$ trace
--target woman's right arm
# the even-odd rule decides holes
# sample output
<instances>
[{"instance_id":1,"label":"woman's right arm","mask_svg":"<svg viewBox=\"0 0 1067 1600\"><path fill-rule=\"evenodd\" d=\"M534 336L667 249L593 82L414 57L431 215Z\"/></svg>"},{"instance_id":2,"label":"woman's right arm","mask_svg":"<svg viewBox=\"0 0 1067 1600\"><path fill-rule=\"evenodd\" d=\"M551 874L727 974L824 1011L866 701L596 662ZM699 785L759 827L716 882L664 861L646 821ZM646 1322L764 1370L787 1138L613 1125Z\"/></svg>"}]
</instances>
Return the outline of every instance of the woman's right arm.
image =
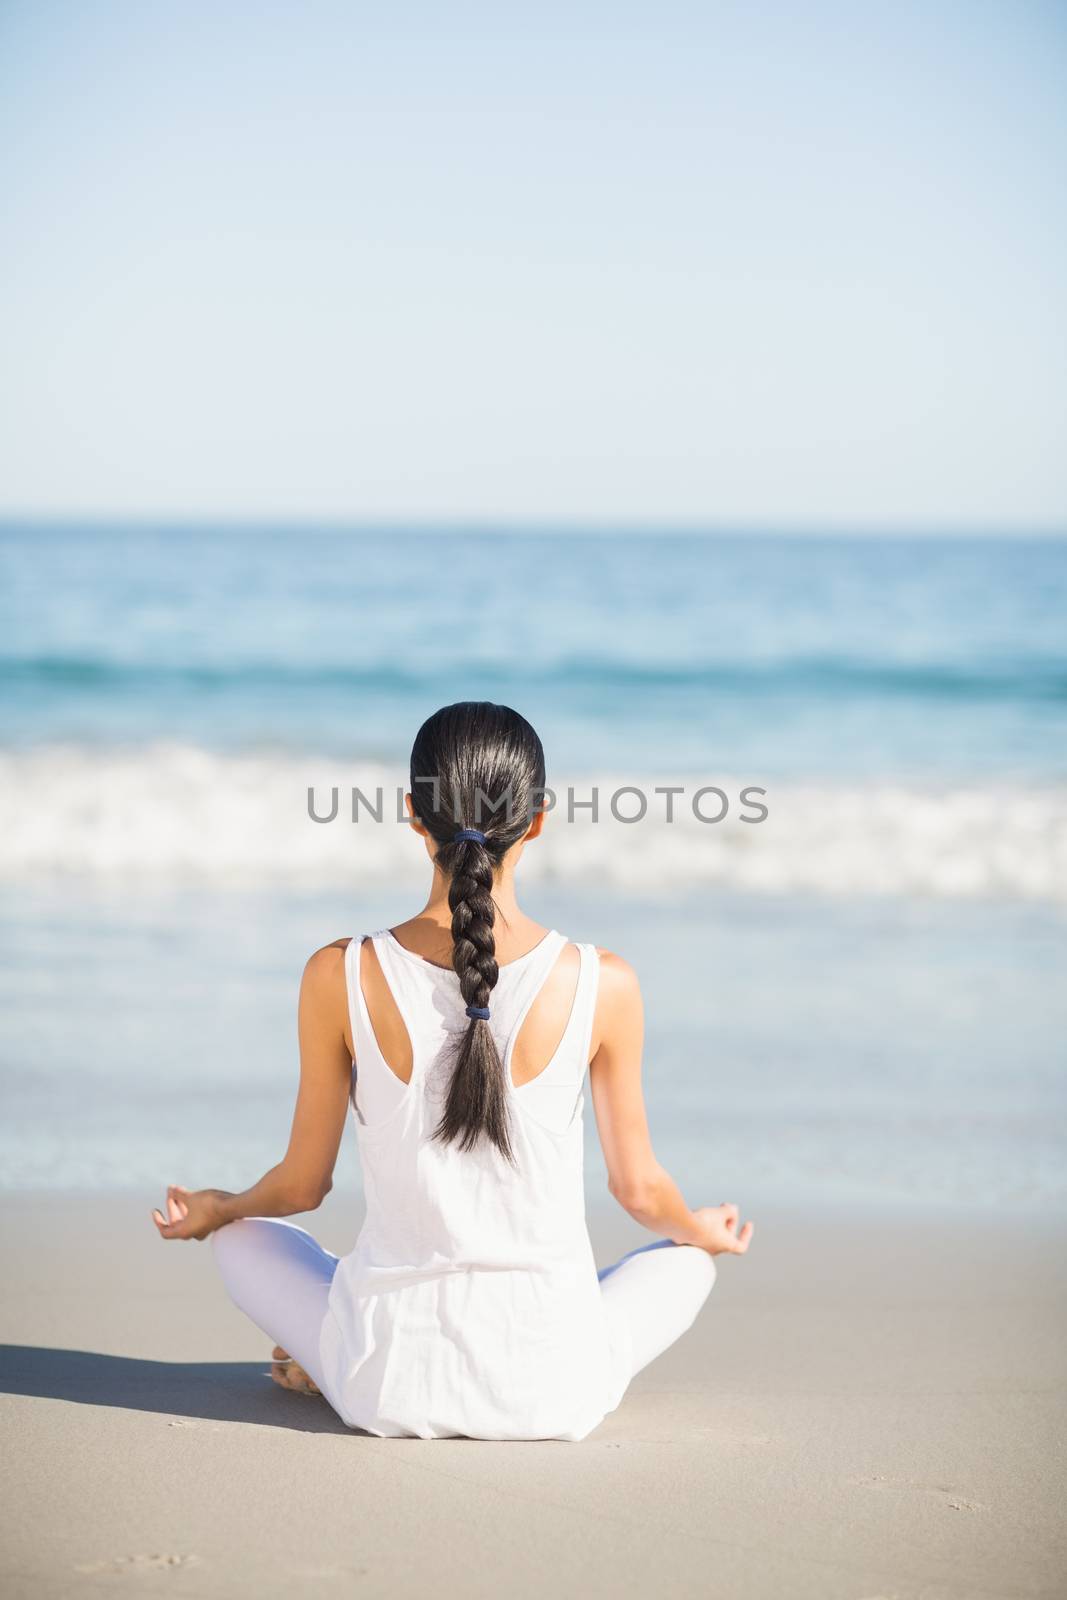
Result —
<instances>
[{"instance_id":1,"label":"woman's right arm","mask_svg":"<svg viewBox=\"0 0 1067 1600\"><path fill-rule=\"evenodd\" d=\"M230 1222L249 1217L286 1217L317 1208L332 1187L332 1176L345 1123L351 1078L352 1054L347 1037L346 939L318 950L306 964L300 988L298 1026L300 1052L300 1081L287 1151L252 1187L237 1193L221 1189L190 1190L174 1184L168 1187L166 1216L157 1208L152 1217L163 1239L203 1239Z\"/></svg>"},{"instance_id":2,"label":"woman's right arm","mask_svg":"<svg viewBox=\"0 0 1067 1600\"><path fill-rule=\"evenodd\" d=\"M677 1184L656 1160L649 1133L641 1080L644 1022L640 986L634 969L619 956L601 950L599 987L590 1070L590 1086L601 1145L607 1166L609 1191L619 1204L644 1227L679 1244L694 1244L713 1253L745 1253L754 1230L750 1221L738 1230L738 1208L731 1204L690 1210Z\"/></svg>"}]
</instances>

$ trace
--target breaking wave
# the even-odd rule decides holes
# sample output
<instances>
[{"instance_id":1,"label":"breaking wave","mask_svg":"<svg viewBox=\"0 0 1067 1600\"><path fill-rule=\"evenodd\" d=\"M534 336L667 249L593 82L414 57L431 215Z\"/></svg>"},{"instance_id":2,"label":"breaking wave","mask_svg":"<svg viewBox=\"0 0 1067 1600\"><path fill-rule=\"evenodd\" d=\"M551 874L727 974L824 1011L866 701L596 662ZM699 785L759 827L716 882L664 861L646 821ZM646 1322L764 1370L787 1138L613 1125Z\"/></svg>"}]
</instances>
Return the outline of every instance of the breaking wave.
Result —
<instances>
[{"instance_id":1,"label":"breaking wave","mask_svg":"<svg viewBox=\"0 0 1067 1600\"><path fill-rule=\"evenodd\" d=\"M939 788L900 784L768 783L764 794L741 804L741 791L760 782L758 775L717 775L678 781L668 822L665 778L578 774L556 785L557 807L540 843L525 858L529 877L669 898L716 885L742 892L1028 898L1067 901L1067 791L1060 787L958 785ZM167 744L105 750L77 745L52 744L0 753L0 879L56 878L226 885L272 884L299 887L421 882L425 874L424 848L396 818L405 777L399 768L287 754L223 754L196 746ZM692 804L699 790L714 785L730 807L721 822L699 821ZM723 809L717 795L695 802L705 818ZM365 802L351 821L353 788L382 815L376 822ZM327 824L309 817L309 789L318 816L329 816L337 790L337 816ZM635 785L644 793L648 808L640 821L621 821L641 808ZM594 823L587 803L596 789L600 814ZM573 820L567 820L568 790L577 802ZM757 804L767 807L766 819L754 823Z\"/></svg>"}]
</instances>

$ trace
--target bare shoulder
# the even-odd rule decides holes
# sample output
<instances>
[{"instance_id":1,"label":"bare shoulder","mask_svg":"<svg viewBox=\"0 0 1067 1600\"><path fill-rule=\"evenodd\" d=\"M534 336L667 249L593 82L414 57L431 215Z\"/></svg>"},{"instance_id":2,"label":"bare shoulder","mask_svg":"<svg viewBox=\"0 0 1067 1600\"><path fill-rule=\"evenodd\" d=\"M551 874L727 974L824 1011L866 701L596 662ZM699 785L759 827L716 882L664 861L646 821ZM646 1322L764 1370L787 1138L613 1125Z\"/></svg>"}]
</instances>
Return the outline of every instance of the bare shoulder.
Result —
<instances>
[{"instance_id":1,"label":"bare shoulder","mask_svg":"<svg viewBox=\"0 0 1067 1600\"><path fill-rule=\"evenodd\" d=\"M643 1025L643 1008L639 979L633 966L617 953L598 947L599 978L593 1037L593 1058L603 1060L602 1051L613 1056L628 1044L640 1039Z\"/></svg>"},{"instance_id":2,"label":"bare shoulder","mask_svg":"<svg viewBox=\"0 0 1067 1600\"><path fill-rule=\"evenodd\" d=\"M346 937L334 941L316 950L305 963L303 981L305 989L314 996L329 997L336 993L339 985L343 987L345 979L344 975L345 955L351 940Z\"/></svg>"},{"instance_id":3,"label":"bare shoulder","mask_svg":"<svg viewBox=\"0 0 1067 1600\"><path fill-rule=\"evenodd\" d=\"M640 983L636 972L632 965L621 956L611 951L597 947L600 970L600 988L601 994L613 999L632 998L640 995Z\"/></svg>"}]
</instances>

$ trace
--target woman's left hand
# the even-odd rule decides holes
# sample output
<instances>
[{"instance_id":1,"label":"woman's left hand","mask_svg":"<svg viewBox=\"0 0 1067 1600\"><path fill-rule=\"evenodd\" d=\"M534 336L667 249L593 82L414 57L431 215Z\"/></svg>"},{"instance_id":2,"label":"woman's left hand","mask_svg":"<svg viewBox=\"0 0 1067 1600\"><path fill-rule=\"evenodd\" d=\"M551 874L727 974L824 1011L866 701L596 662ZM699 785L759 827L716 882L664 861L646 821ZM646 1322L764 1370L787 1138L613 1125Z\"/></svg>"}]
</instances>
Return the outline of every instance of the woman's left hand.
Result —
<instances>
[{"instance_id":1,"label":"woman's left hand","mask_svg":"<svg viewBox=\"0 0 1067 1600\"><path fill-rule=\"evenodd\" d=\"M218 1189L191 1191L181 1186L171 1185L167 1189L166 1216L158 1209L153 1210L152 1217L160 1236L165 1239L203 1240L226 1222L221 1203L231 1196L231 1192Z\"/></svg>"}]
</instances>

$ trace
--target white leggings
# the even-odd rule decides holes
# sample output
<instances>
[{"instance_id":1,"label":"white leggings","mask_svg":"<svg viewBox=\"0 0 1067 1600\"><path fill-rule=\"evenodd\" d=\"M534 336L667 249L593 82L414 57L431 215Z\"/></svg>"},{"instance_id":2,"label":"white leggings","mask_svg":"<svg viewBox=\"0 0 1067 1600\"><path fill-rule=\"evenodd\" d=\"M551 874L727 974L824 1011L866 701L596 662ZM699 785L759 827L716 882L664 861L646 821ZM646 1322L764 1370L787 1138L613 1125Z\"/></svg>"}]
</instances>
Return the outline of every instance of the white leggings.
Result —
<instances>
[{"instance_id":1,"label":"white leggings","mask_svg":"<svg viewBox=\"0 0 1067 1600\"><path fill-rule=\"evenodd\" d=\"M250 1218L230 1223L210 1236L229 1297L268 1337L287 1351L321 1389L323 1384L319 1363L319 1338L332 1279L339 1258L323 1248L306 1230L282 1219ZM660 1239L633 1250L597 1274L615 1348L630 1351L630 1378L677 1340L691 1326L716 1280L714 1259L701 1248Z\"/></svg>"}]
</instances>

